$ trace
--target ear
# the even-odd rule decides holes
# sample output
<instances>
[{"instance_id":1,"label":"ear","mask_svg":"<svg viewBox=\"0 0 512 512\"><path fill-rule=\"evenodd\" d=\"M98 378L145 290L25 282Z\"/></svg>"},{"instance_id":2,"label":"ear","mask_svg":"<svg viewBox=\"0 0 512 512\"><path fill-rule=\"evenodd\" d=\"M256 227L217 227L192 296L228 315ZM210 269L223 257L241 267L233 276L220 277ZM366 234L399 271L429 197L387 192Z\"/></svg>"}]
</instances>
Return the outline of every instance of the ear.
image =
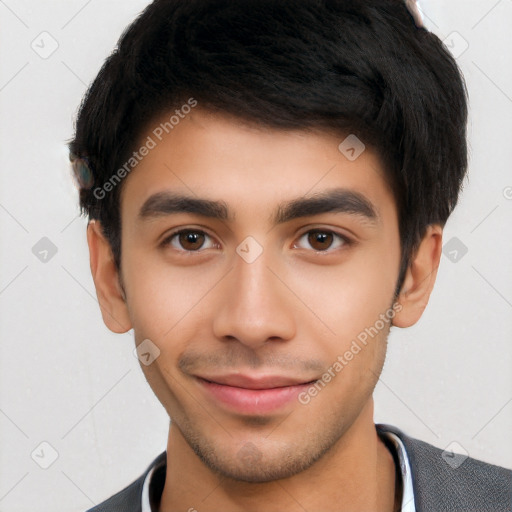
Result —
<instances>
[{"instance_id":1,"label":"ear","mask_svg":"<svg viewBox=\"0 0 512 512\"><path fill-rule=\"evenodd\" d=\"M443 230L440 225L429 225L411 262L407 271L397 302L401 304L402 308L395 316L393 320L393 325L399 327L408 327L413 325L419 320L427 305L432 290L434 285L441 256L442 248L442 236Z\"/></svg>"},{"instance_id":2,"label":"ear","mask_svg":"<svg viewBox=\"0 0 512 512\"><path fill-rule=\"evenodd\" d=\"M118 270L115 264L111 247L104 235L100 222L96 220L91 220L87 227L87 238L90 256L90 266L104 323L110 330L116 333L124 333L131 329L131 322L125 300L125 295L120 283L119 274Z\"/></svg>"}]
</instances>

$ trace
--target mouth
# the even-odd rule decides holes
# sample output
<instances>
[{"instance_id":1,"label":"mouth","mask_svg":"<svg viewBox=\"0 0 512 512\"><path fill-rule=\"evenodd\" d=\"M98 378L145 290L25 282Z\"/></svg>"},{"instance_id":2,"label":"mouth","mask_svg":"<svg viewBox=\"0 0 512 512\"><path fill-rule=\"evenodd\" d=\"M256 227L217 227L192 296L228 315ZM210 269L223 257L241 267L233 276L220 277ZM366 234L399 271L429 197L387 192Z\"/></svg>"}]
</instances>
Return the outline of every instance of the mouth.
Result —
<instances>
[{"instance_id":1,"label":"mouth","mask_svg":"<svg viewBox=\"0 0 512 512\"><path fill-rule=\"evenodd\" d=\"M211 401L212 397L217 405L236 413L258 415L274 412L284 409L296 400L298 395L314 383L317 379L298 379L289 377L273 375L253 376L234 374L231 375L211 376L195 376L203 391Z\"/></svg>"}]
</instances>

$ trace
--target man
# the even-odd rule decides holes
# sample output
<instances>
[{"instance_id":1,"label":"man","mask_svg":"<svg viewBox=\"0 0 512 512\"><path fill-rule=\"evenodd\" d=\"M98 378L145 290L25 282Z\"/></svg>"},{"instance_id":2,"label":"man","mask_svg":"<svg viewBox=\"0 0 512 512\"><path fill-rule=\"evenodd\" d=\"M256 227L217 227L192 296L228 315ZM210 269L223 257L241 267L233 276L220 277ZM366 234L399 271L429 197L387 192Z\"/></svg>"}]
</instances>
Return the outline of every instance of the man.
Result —
<instances>
[{"instance_id":1,"label":"man","mask_svg":"<svg viewBox=\"0 0 512 512\"><path fill-rule=\"evenodd\" d=\"M134 330L137 351L146 379L171 418L167 448L131 485L91 511L334 511L345 512L504 511L510 508L511 471L470 458L456 468L446 463L439 449L409 437L393 425L374 425L372 394L383 366L390 327L409 327L420 319L433 287L441 254L443 225L455 207L466 168L466 92L458 68L437 37L425 30L412 3L399 0L338 1L202 0L156 0L128 29L87 93L78 116L70 157L80 185L81 208L90 218L87 232L92 273L105 324L116 333Z\"/></svg>"}]
</instances>

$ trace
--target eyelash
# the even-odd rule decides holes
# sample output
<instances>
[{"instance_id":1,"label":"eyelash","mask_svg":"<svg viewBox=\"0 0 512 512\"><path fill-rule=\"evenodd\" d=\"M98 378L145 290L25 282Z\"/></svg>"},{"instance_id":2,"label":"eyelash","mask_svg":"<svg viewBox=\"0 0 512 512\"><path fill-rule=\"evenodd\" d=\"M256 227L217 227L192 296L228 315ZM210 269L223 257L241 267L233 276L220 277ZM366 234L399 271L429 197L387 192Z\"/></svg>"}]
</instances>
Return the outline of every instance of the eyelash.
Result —
<instances>
[{"instance_id":1,"label":"eyelash","mask_svg":"<svg viewBox=\"0 0 512 512\"><path fill-rule=\"evenodd\" d=\"M354 244L354 241L346 236L329 229L313 228L301 234L298 238L300 241L303 237L312 233L319 233L332 235L342 241L342 247L348 247ZM213 238L209 234L202 230L198 229L183 229L173 232L163 240L160 244L162 248L166 248L172 244L172 240L179 235L189 233L205 235L206 237ZM205 249L201 248L196 250L189 250L181 248L182 249L176 249L178 252L191 254L203 252ZM333 249L329 248L325 250L312 250L318 254L329 254L338 249L338 248ZM297 248L295 244L293 248Z\"/></svg>"}]
</instances>

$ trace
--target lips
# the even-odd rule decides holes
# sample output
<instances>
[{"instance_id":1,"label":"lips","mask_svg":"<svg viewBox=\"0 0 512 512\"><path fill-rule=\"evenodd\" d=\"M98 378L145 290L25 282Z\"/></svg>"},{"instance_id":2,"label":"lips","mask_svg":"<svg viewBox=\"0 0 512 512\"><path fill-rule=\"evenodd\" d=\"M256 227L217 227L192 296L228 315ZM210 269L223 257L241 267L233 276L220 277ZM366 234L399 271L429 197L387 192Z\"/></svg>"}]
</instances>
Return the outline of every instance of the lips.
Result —
<instances>
[{"instance_id":1,"label":"lips","mask_svg":"<svg viewBox=\"0 0 512 512\"><path fill-rule=\"evenodd\" d=\"M202 379L215 383L235 387L257 390L291 386L305 384L316 379L296 379L289 377L273 375L261 376L252 376L237 374L231 374L233 375L217 376L201 376Z\"/></svg>"},{"instance_id":2,"label":"lips","mask_svg":"<svg viewBox=\"0 0 512 512\"><path fill-rule=\"evenodd\" d=\"M202 376L196 378L202 389L209 399L213 398L218 406L240 414L259 415L286 409L296 399L299 393L310 386L316 379L298 379L290 377L273 375L262 375L256 376L233 374L231 375Z\"/></svg>"}]
</instances>

